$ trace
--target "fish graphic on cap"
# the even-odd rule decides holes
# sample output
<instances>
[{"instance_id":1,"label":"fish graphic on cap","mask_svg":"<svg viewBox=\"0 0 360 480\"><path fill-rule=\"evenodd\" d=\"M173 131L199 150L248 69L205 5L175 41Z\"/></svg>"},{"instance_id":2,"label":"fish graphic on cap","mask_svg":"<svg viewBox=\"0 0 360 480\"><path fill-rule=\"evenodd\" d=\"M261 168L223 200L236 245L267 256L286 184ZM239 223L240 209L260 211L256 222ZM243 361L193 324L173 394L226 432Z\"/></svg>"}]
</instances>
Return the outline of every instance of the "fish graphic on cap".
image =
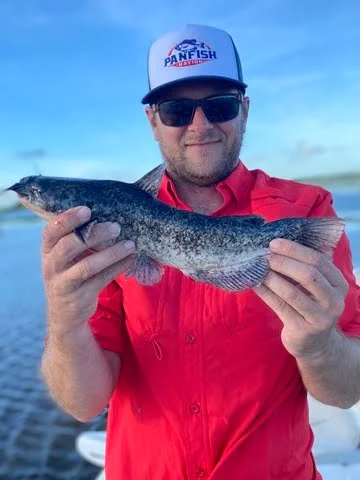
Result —
<instances>
[{"instance_id":1,"label":"fish graphic on cap","mask_svg":"<svg viewBox=\"0 0 360 480\"><path fill-rule=\"evenodd\" d=\"M195 50L202 48L200 49L210 48L203 42L198 41L195 39L184 39L184 40L175 46L174 48L179 51L188 51L186 52L193 51L197 51Z\"/></svg>"}]
</instances>

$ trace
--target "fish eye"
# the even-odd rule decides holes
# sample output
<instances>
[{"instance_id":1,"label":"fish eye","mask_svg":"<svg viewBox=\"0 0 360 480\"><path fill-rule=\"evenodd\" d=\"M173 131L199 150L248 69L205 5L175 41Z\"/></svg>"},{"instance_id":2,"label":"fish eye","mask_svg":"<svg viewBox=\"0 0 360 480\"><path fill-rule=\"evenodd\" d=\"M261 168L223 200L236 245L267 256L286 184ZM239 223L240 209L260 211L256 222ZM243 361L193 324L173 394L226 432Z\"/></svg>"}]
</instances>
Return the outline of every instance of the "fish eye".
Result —
<instances>
[{"instance_id":1,"label":"fish eye","mask_svg":"<svg viewBox=\"0 0 360 480\"><path fill-rule=\"evenodd\" d=\"M41 195L43 193L40 187L35 185L34 184L31 188L34 194L39 195Z\"/></svg>"}]
</instances>

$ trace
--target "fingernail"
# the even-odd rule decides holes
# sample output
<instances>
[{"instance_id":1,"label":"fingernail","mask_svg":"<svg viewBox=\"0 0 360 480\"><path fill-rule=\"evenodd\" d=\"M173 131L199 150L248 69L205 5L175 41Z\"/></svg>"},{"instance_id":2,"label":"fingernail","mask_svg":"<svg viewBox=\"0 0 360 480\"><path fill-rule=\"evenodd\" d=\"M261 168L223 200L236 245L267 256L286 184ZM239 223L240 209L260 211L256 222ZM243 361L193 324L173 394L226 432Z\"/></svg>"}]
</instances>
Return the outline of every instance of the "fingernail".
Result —
<instances>
[{"instance_id":1,"label":"fingernail","mask_svg":"<svg viewBox=\"0 0 360 480\"><path fill-rule=\"evenodd\" d=\"M124 244L125 248L130 251L134 250L135 248L135 243L133 241L129 240L127 240Z\"/></svg>"},{"instance_id":2,"label":"fingernail","mask_svg":"<svg viewBox=\"0 0 360 480\"><path fill-rule=\"evenodd\" d=\"M270 242L270 247L274 249L280 248L282 244L282 241L279 239L275 239Z\"/></svg>"},{"instance_id":3,"label":"fingernail","mask_svg":"<svg viewBox=\"0 0 360 480\"><path fill-rule=\"evenodd\" d=\"M119 224L115 222L109 224L108 229L109 233L113 234L117 236L119 235L121 229Z\"/></svg>"},{"instance_id":4,"label":"fingernail","mask_svg":"<svg viewBox=\"0 0 360 480\"><path fill-rule=\"evenodd\" d=\"M82 207L78 207L77 211L76 209L76 214L80 220L83 220L88 218L91 213L90 209L89 208L85 206L80 206Z\"/></svg>"}]
</instances>

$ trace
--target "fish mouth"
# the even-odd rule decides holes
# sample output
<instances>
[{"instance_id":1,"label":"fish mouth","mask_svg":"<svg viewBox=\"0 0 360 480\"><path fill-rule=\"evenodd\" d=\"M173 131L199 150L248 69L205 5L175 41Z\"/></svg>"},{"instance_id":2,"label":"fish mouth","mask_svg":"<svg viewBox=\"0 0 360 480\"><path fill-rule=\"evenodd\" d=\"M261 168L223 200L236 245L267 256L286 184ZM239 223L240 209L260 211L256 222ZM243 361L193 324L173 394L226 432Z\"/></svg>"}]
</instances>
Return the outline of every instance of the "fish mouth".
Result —
<instances>
[{"instance_id":1,"label":"fish mouth","mask_svg":"<svg viewBox=\"0 0 360 480\"><path fill-rule=\"evenodd\" d=\"M24 197L28 197L29 190L27 185L25 184L27 183L19 182L4 190L7 191L12 191L16 192L18 196L22 198Z\"/></svg>"},{"instance_id":2,"label":"fish mouth","mask_svg":"<svg viewBox=\"0 0 360 480\"><path fill-rule=\"evenodd\" d=\"M39 176L29 176L23 178L3 191L13 191L18 195L19 201L23 206L44 219L45 221L49 221L57 215L52 212L45 210L39 201L40 190L35 187L33 182Z\"/></svg>"},{"instance_id":3,"label":"fish mouth","mask_svg":"<svg viewBox=\"0 0 360 480\"><path fill-rule=\"evenodd\" d=\"M4 191L13 191L17 193L19 197L26 197L29 199L30 194L31 186L33 182L38 176L28 176L19 180L19 181L8 188Z\"/></svg>"},{"instance_id":4,"label":"fish mouth","mask_svg":"<svg viewBox=\"0 0 360 480\"><path fill-rule=\"evenodd\" d=\"M42 218L46 221L49 221L57 215L47 211L38 205L35 204L31 202L29 193L22 190L20 192L10 187L10 188L6 190L12 190L16 192L17 193L19 198L19 202L26 208ZM17 185L22 185L20 184L15 184L16 188L18 188Z\"/></svg>"}]
</instances>

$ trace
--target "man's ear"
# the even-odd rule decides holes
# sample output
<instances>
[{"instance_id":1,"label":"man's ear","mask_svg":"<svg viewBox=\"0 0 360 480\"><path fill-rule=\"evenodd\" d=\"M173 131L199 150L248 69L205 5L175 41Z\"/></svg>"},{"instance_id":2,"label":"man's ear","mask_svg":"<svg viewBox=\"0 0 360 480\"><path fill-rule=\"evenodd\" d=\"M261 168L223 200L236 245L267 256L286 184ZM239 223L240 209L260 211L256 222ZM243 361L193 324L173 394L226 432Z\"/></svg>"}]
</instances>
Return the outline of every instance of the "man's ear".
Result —
<instances>
[{"instance_id":1,"label":"man's ear","mask_svg":"<svg viewBox=\"0 0 360 480\"><path fill-rule=\"evenodd\" d=\"M145 111L149 121L151 127L153 131L154 138L157 142L159 140L157 131L157 127L156 114L152 108L150 107L146 107Z\"/></svg>"},{"instance_id":2,"label":"man's ear","mask_svg":"<svg viewBox=\"0 0 360 480\"><path fill-rule=\"evenodd\" d=\"M250 104L250 98L248 97L244 97L242 101L244 112L247 120L249 112Z\"/></svg>"}]
</instances>

